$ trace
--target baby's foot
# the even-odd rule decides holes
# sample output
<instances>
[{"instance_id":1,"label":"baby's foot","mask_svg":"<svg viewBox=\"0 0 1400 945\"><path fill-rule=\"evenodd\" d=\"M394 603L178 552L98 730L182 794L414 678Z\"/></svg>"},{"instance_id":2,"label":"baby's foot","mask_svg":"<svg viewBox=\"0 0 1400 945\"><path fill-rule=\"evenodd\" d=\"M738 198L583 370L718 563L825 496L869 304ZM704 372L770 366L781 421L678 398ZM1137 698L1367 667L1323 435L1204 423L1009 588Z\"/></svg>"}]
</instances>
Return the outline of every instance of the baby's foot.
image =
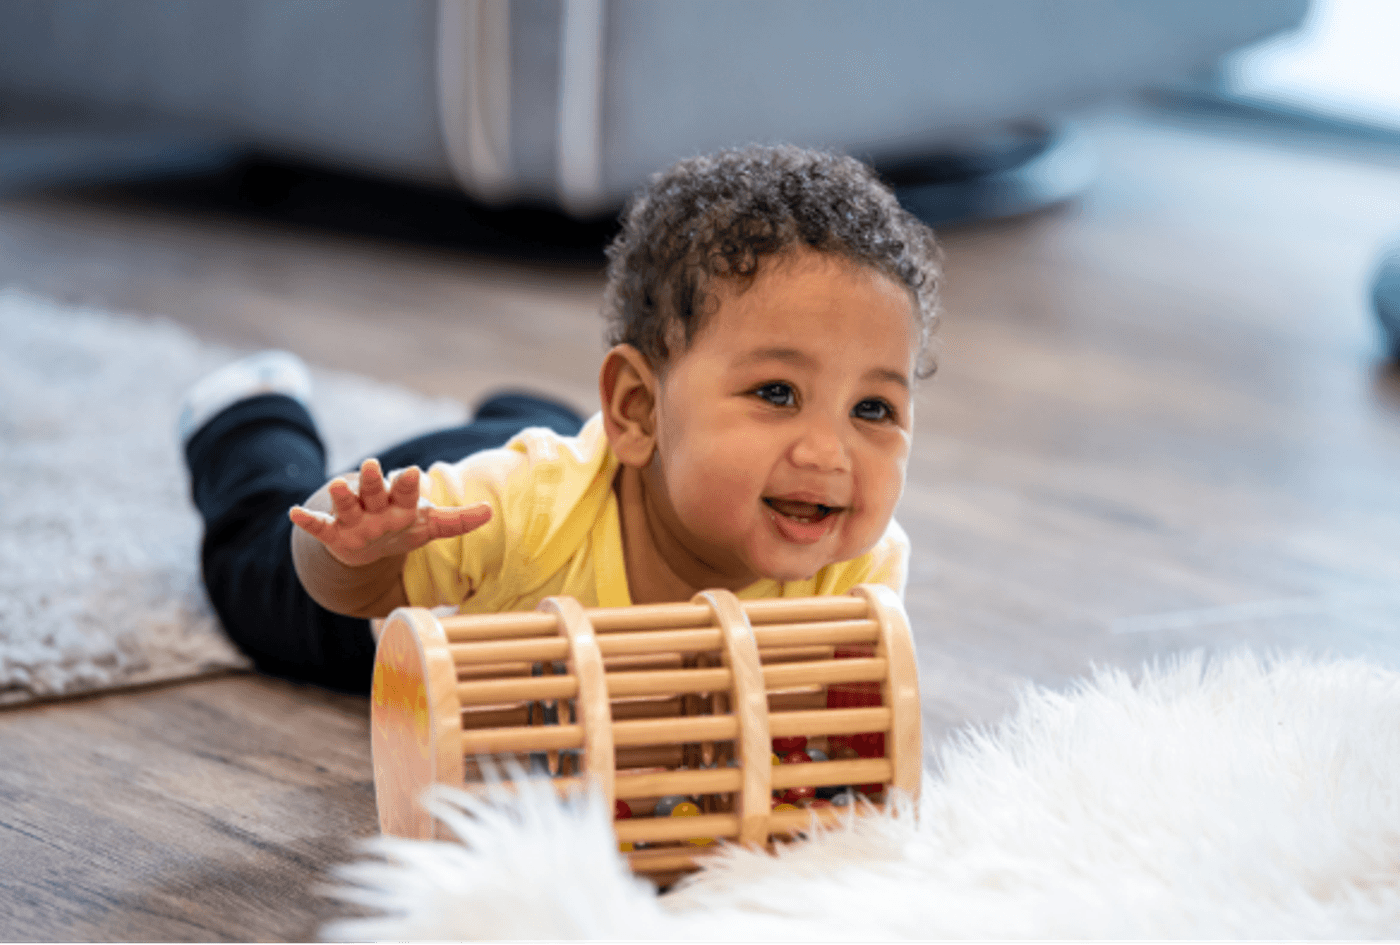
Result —
<instances>
[{"instance_id":1,"label":"baby's foot","mask_svg":"<svg viewBox=\"0 0 1400 945\"><path fill-rule=\"evenodd\" d=\"M194 384L183 397L177 423L177 432L181 443L186 443L211 420L225 409L245 399L266 394L280 394L291 397L308 407L311 393L311 378L305 363L295 355L285 351L269 350L252 355L218 369Z\"/></svg>"}]
</instances>

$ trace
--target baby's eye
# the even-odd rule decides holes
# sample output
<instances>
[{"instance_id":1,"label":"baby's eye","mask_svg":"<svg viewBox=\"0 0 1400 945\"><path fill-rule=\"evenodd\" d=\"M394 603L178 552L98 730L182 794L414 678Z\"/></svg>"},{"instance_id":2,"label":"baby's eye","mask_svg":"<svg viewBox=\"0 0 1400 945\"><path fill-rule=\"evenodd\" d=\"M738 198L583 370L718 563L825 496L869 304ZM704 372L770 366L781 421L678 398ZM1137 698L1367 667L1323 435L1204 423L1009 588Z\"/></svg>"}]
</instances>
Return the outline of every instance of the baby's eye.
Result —
<instances>
[{"instance_id":1,"label":"baby's eye","mask_svg":"<svg viewBox=\"0 0 1400 945\"><path fill-rule=\"evenodd\" d=\"M787 407L795 405L796 396L795 391L791 385L781 382L773 382L762 385L755 390L755 394L766 401L776 406Z\"/></svg>"},{"instance_id":2,"label":"baby's eye","mask_svg":"<svg viewBox=\"0 0 1400 945\"><path fill-rule=\"evenodd\" d=\"M893 409L887 402L877 399L868 399L860 402L853 408L852 415L859 419L878 422L892 419L894 415Z\"/></svg>"}]
</instances>

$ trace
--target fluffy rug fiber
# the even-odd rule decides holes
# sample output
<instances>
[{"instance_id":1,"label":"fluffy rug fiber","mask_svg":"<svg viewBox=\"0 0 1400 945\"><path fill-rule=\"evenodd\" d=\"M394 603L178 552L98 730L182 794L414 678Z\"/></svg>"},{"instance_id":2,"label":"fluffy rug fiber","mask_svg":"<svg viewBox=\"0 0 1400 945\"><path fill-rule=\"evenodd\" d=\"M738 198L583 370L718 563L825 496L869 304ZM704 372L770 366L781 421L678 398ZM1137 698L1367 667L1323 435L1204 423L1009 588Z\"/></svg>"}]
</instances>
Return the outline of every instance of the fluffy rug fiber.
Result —
<instances>
[{"instance_id":1,"label":"fluffy rug fiber","mask_svg":"<svg viewBox=\"0 0 1400 945\"><path fill-rule=\"evenodd\" d=\"M177 678L245 664L223 635L204 596L198 574L199 519L193 509L174 425L181 394L196 379L241 353L200 342L184 329L168 322L73 310L14 293L0 293L0 452L5 468L0 478L0 704ZM322 421L334 469L415 432L463 420L464 409L455 402L426 399L402 389L343 374L315 371L317 418Z\"/></svg>"},{"instance_id":2,"label":"fluffy rug fiber","mask_svg":"<svg viewBox=\"0 0 1400 945\"><path fill-rule=\"evenodd\" d=\"M965 732L942 747L918 806L822 833L770 856L731 848L708 868L661 897L626 872L611 839L608 812L591 797L561 803L539 788L486 805L459 791L439 791L430 804L465 844L380 838L367 843L373 857L341 867L333 895L371 911L375 917L342 920L322 930L332 940L505 939L880 940L918 938L1391 938L1400 936L1400 674L1358 661L1267 660L1238 652L1209 662L1199 653L1147 671L1137 681L1118 671L1102 671L1069 693L1026 690L1015 713L993 730Z\"/></svg>"}]
</instances>

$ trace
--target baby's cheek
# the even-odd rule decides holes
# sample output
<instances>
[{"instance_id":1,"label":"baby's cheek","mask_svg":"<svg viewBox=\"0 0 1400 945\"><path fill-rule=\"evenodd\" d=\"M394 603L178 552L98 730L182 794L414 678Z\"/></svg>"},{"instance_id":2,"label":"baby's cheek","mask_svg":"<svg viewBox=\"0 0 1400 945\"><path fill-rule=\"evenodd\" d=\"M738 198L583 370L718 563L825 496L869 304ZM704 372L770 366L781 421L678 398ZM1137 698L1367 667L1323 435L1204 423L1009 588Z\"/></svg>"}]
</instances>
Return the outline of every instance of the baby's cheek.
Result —
<instances>
[{"instance_id":1,"label":"baby's cheek","mask_svg":"<svg viewBox=\"0 0 1400 945\"><path fill-rule=\"evenodd\" d=\"M693 518L699 523L704 532L711 534L728 532L740 524L748 513L751 500L741 480L714 470L709 470L693 479L685 500Z\"/></svg>"}]
</instances>

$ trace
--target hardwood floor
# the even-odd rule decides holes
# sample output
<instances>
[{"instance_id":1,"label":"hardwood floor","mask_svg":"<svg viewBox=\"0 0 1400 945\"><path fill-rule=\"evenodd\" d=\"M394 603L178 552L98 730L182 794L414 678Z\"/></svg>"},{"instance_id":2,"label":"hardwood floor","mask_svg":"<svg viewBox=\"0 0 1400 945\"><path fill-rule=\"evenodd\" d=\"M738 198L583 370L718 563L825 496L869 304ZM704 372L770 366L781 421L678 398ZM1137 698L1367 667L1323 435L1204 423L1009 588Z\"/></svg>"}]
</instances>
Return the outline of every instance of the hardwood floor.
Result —
<instances>
[{"instance_id":1,"label":"hardwood floor","mask_svg":"<svg viewBox=\"0 0 1400 945\"><path fill-rule=\"evenodd\" d=\"M1366 302L1369 274L1383 246L1400 235L1400 155L1152 114L1112 113L1088 124L1102 160L1102 181L1080 202L1031 217L947 229L947 287L939 373L918 391L916 445L899 517L915 545L907 607L919 641L926 728L935 741L959 726L1000 718L1023 680L1061 687L1100 663L1130 668L1195 647L1309 648L1400 663L1400 376L1384 359ZM354 838L375 832L364 701L251 675L0 712L0 935L18 939L306 938L335 908L312 893ZM0 286L182 321L204 337L251 348L279 345L315 361L470 401L501 385L534 387L594 408L602 278L589 262L535 264L478 250L333 232L176 201L155 202L127 188L0 200Z\"/></svg>"},{"instance_id":2,"label":"hardwood floor","mask_svg":"<svg viewBox=\"0 0 1400 945\"><path fill-rule=\"evenodd\" d=\"M0 782L4 805L0 817L1 937L7 940L315 940L317 927L337 914L335 905L315 894L327 865L348 859L351 839L371 832L375 821L365 700L249 675L238 675L131 693L37 705L0 713L0 739L6 764Z\"/></svg>"}]
</instances>

